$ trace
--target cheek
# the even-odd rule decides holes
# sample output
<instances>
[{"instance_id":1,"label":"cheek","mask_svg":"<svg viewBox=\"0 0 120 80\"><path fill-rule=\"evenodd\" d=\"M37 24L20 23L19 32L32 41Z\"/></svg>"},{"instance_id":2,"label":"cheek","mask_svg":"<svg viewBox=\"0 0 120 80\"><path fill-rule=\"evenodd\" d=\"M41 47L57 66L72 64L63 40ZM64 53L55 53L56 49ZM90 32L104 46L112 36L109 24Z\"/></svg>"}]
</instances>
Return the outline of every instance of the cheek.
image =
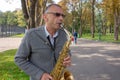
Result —
<instances>
[{"instance_id":1,"label":"cheek","mask_svg":"<svg viewBox=\"0 0 120 80\"><path fill-rule=\"evenodd\" d=\"M48 19L46 17L45 22L48 22Z\"/></svg>"},{"instance_id":2,"label":"cheek","mask_svg":"<svg viewBox=\"0 0 120 80\"><path fill-rule=\"evenodd\" d=\"M49 23L55 23L55 19L51 17L52 18L48 19Z\"/></svg>"}]
</instances>

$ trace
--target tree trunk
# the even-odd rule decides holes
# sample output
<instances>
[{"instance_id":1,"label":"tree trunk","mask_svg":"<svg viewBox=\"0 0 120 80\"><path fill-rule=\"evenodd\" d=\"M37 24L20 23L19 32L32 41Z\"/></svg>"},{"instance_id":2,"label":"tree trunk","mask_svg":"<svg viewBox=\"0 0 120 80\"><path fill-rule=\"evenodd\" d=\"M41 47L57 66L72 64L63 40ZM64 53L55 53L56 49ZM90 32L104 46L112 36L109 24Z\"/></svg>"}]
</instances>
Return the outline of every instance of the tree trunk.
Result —
<instances>
[{"instance_id":1,"label":"tree trunk","mask_svg":"<svg viewBox=\"0 0 120 80\"><path fill-rule=\"evenodd\" d=\"M25 20L27 24L26 28L29 29L30 24L29 19L29 15L27 7L27 3L26 5L27 1L28 0L21 0L22 9L24 17Z\"/></svg>"},{"instance_id":2,"label":"tree trunk","mask_svg":"<svg viewBox=\"0 0 120 80\"><path fill-rule=\"evenodd\" d=\"M37 1L36 7L37 6L35 10L36 14L35 15L35 20L36 24L34 25L39 26L40 19L41 17L40 13L41 7Z\"/></svg>"},{"instance_id":3,"label":"tree trunk","mask_svg":"<svg viewBox=\"0 0 120 80\"><path fill-rule=\"evenodd\" d=\"M36 23L36 26L44 25L43 24L42 14L43 14L46 7L46 4L48 0L44 0L42 4L39 4L39 0L37 2L37 3L36 7L37 5L36 10L36 21L35 19Z\"/></svg>"},{"instance_id":4,"label":"tree trunk","mask_svg":"<svg viewBox=\"0 0 120 80\"><path fill-rule=\"evenodd\" d=\"M25 20L26 20L27 25L27 29L38 27L39 25L43 23L42 15L45 9L46 5L48 2L49 1L51 4L52 2L52 0L25 0L21 0L22 8Z\"/></svg>"},{"instance_id":5,"label":"tree trunk","mask_svg":"<svg viewBox=\"0 0 120 80\"><path fill-rule=\"evenodd\" d=\"M118 25L119 21L119 17L115 15L114 16L114 23L115 21L114 26L114 40L118 41L116 40L118 40L119 28L119 23Z\"/></svg>"},{"instance_id":6,"label":"tree trunk","mask_svg":"<svg viewBox=\"0 0 120 80\"><path fill-rule=\"evenodd\" d=\"M95 20L95 15L94 10L95 0L92 0L92 16L91 20L92 18L91 23L91 30L92 38L94 38L95 25L95 21L94 18Z\"/></svg>"},{"instance_id":7,"label":"tree trunk","mask_svg":"<svg viewBox=\"0 0 120 80\"><path fill-rule=\"evenodd\" d=\"M30 19L30 28L35 28L36 27L35 24L35 10L36 0L29 0L31 1L30 12L29 21Z\"/></svg>"},{"instance_id":8,"label":"tree trunk","mask_svg":"<svg viewBox=\"0 0 120 80\"><path fill-rule=\"evenodd\" d=\"M79 29L79 36L82 37L82 24Z\"/></svg>"},{"instance_id":9,"label":"tree trunk","mask_svg":"<svg viewBox=\"0 0 120 80\"><path fill-rule=\"evenodd\" d=\"M119 28L120 24L119 20L120 22L120 7L119 6L115 6L116 4L113 0L113 5L114 9L113 7L114 20L114 40L116 40L117 41L119 37L118 38L119 32ZM119 3L119 0L118 1Z\"/></svg>"}]
</instances>

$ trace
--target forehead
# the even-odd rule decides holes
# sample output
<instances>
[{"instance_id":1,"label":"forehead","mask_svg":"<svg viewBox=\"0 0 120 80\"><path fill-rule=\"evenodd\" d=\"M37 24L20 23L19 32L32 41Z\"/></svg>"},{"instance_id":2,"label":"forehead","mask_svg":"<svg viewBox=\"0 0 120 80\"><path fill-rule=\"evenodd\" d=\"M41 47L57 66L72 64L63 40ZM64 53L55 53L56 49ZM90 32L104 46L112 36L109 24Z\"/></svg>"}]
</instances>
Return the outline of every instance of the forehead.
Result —
<instances>
[{"instance_id":1,"label":"forehead","mask_svg":"<svg viewBox=\"0 0 120 80\"><path fill-rule=\"evenodd\" d=\"M63 12L62 8L58 6L52 5L53 6L49 7L48 12L52 11L53 12L59 12L63 13Z\"/></svg>"}]
</instances>

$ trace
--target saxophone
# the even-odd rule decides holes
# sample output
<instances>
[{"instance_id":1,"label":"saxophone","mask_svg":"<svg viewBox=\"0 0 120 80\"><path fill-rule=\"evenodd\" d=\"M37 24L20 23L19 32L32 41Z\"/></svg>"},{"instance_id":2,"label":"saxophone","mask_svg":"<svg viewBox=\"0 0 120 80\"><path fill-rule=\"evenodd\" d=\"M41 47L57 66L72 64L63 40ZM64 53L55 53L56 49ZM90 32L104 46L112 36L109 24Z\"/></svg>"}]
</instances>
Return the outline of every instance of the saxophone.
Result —
<instances>
[{"instance_id":1,"label":"saxophone","mask_svg":"<svg viewBox=\"0 0 120 80\"><path fill-rule=\"evenodd\" d=\"M71 37L70 35L66 29L64 29L67 34L68 34L69 38L70 39L66 41L61 51L56 64L54 68L51 72L50 74L53 78L53 80L74 80L73 77L72 73L71 73L67 70L66 69L65 65L64 67L63 64L64 58L68 56L69 48L69 47L71 43L71 39L72 35Z\"/></svg>"}]
</instances>

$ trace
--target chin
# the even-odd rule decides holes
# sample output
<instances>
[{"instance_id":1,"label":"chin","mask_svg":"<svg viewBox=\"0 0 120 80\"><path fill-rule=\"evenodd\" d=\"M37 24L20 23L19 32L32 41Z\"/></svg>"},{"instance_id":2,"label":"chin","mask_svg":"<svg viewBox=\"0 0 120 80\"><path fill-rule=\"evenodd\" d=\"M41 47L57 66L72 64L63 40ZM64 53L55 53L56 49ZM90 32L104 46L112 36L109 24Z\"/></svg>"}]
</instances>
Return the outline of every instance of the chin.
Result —
<instances>
[{"instance_id":1,"label":"chin","mask_svg":"<svg viewBox=\"0 0 120 80\"><path fill-rule=\"evenodd\" d=\"M56 29L60 29L60 27L62 26L58 25L57 24Z\"/></svg>"}]
</instances>

